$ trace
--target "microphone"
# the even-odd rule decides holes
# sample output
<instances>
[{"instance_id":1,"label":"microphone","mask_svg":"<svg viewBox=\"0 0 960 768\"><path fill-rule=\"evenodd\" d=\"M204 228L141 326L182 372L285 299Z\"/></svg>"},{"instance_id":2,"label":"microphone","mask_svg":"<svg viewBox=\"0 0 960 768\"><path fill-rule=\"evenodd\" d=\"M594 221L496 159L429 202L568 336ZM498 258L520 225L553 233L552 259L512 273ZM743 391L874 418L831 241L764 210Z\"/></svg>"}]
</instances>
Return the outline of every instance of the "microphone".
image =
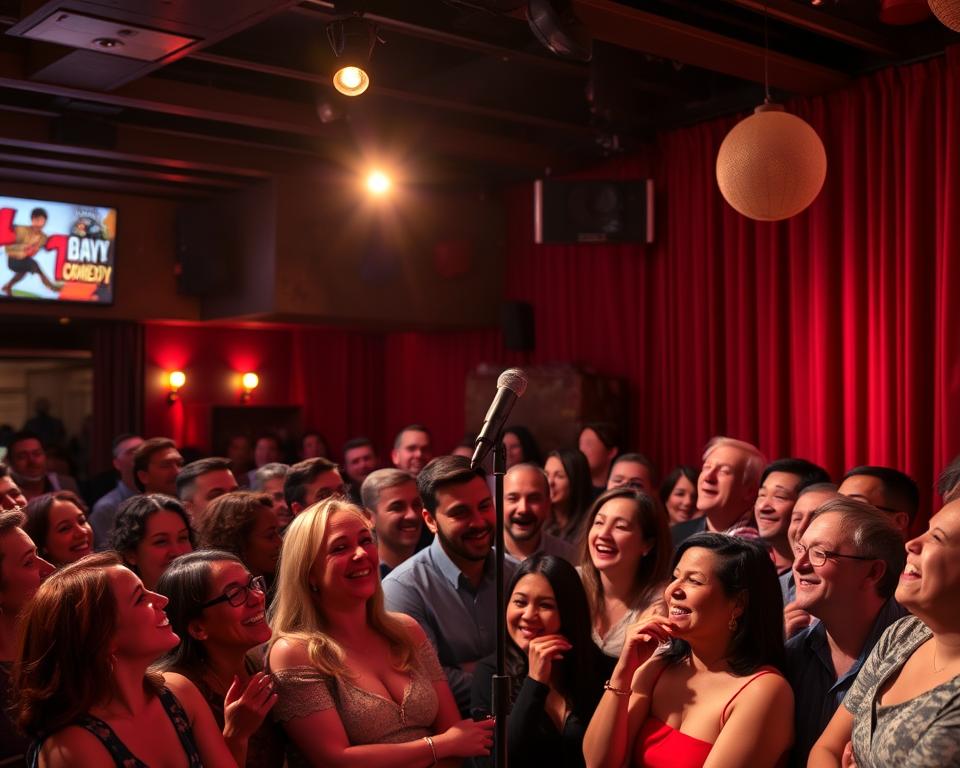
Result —
<instances>
[{"instance_id":1,"label":"microphone","mask_svg":"<svg viewBox=\"0 0 960 768\"><path fill-rule=\"evenodd\" d=\"M497 441L517 399L523 395L528 383L526 374L522 369L512 368L505 371L498 377L496 394L484 420L483 426L477 439L475 451L471 460L471 469L480 466Z\"/></svg>"}]
</instances>

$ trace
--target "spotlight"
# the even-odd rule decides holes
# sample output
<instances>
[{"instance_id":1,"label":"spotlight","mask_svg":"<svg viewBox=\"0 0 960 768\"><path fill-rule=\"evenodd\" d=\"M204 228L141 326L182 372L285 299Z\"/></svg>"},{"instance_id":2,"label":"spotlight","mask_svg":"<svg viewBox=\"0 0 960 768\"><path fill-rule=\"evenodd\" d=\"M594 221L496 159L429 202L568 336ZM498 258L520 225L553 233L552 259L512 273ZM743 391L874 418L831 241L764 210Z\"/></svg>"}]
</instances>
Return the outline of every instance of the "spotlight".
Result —
<instances>
[{"instance_id":1,"label":"spotlight","mask_svg":"<svg viewBox=\"0 0 960 768\"><path fill-rule=\"evenodd\" d=\"M257 388L259 384L259 378L257 374L253 372L247 372L242 374L241 379L241 385L242 389L241 396L241 402L245 403L250 400L253 390Z\"/></svg>"},{"instance_id":2,"label":"spotlight","mask_svg":"<svg viewBox=\"0 0 960 768\"><path fill-rule=\"evenodd\" d=\"M358 96L366 91L370 83L369 64L377 39L377 29L375 25L366 21L358 14L343 19L337 20L327 26L327 36L336 59L333 77L333 84L337 91L347 96Z\"/></svg>"},{"instance_id":3,"label":"spotlight","mask_svg":"<svg viewBox=\"0 0 960 768\"><path fill-rule=\"evenodd\" d=\"M185 385L186 377L184 372L179 370L169 372L167 376L169 389L167 396L167 401L169 405L173 405L179 398L179 390Z\"/></svg>"},{"instance_id":4,"label":"spotlight","mask_svg":"<svg viewBox=\"0 0 960 768\"><path fill-rule=\"evenodd\" d=\"M370 193L375 196L381 196L385 194L390 190L392 183L389 177L383 172L378 170L374 170L367 176L366 183L367 188Z\"/></svg>"}]
</instances>

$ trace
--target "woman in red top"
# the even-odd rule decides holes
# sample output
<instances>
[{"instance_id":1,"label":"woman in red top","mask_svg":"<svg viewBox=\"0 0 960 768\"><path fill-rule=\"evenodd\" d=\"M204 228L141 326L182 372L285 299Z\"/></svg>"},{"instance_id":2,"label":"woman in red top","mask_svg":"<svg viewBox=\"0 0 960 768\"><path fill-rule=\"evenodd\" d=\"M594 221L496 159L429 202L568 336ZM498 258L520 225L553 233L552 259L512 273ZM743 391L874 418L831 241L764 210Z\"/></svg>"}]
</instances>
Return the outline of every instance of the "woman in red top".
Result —
<instances>
[{"instance_id":1,"label":"woman in red top","mask_svg":"<svg viewBox=\"0 0 960 768\"><path fill-rule=\"evenodd\" d=\"M783 660L782 598L772 561L759 545L722 534L702 533L685 540L674 557L673 579L664 591L669 616L642 620L631 627L612 677L583 739L587 768L630 765L652 768L759 768L784 764L793 739L793 693L780 672Z\"/></svg>"}]
</instances>

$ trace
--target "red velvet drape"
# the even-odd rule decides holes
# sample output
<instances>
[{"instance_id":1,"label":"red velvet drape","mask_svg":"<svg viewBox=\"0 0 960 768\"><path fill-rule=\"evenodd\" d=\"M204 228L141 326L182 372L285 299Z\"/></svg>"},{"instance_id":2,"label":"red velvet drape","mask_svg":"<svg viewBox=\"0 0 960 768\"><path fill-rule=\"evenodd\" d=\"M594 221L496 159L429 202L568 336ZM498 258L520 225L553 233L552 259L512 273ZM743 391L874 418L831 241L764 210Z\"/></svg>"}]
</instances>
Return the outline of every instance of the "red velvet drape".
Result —
<instances>
[{"instance_id":1,"label":"red velvet drape","mask_svg":"<svg viewBox=\"0 0 960 768\"><path fill-rule=\"evenodd\" d=\"M719 432L754 441L772 458L792 454L820 462L836 476L852 465L871 462L901 468L919 481L928 506L935 474L960 448L960 335L953 297L960 295L960 156L954 145L960 135L960 50L951 50L947 57L879 73L840 93L792 102L787 107L810 122L825 141L829 164L826 186L811 208L788 222L761 225L742 218L722 200L715 181L715 154L735 119L724 119L662 135L649 153L601 170L600 174L639 178L652 171L658 190L658 232L655 246L533 246L530 187L511 190L506 295L535 305L537 346L528 362L572 361L630 379L632 401L631 442L666 468L678 462L696 463L705 440ZM430 422L449 443L462 431L463 374L478 362L511 363L494 332L402 334L386 338L387 419L396 424L413 417Z\"/></svg>"}]
</instances>

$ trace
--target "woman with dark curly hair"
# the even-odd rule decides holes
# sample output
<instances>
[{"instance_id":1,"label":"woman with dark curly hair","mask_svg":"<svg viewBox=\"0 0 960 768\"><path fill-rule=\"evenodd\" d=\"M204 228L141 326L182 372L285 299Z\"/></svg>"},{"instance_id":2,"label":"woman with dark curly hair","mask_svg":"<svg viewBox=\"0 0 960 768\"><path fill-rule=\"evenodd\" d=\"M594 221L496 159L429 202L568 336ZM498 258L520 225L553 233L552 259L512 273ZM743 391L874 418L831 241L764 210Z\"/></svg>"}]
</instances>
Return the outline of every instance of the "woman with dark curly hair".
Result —
<instances>
[{"instance_id":1,"label":"woman with dark curly hair","mask_svg":"<svg viewBox=\"0 0 960 768\"><path fill-rule=\"evenodd\" d=\"M87 520L87 507L77 495L70 491L59 491L39 496L30 501L25 510L27 518L23 528L37 545L40 555L58 567L74 562L92 552L93 542L93 532Z\"/></svg>"},{"instance_id":2,"label":"woman with dark curly hair","mask_svg":"<svg viewBox=\"0 0 960 768\"><path fill-rule=\"evenodd\" d=\"M202 548L223 550L237 556L254 576L264 577L271 586L274 579L281 548L280 523L270 496L258 492L240 491L225 494L212 501L206 510L199 526L198 533Z\"/></svg>"},{"instance_id":3,"label":"woman with dark curly hair","mask_svg":"<svg viewBox=\"0 0 960 768\"><path fill-rule=\"evenodd\" d=\"M236 766L205 701L191 685L173 694L160 674L148 672L149 665L179 642L164 612L167 599L144 588L139 578L121 563L115 553L99 553L65 567L48 577L24 609L19 652L13 667L13 689L17 692L16 716L19 729L33 740L29 764L47 767L72 766L225 766Z\"/></svg>"},{"instance_id":4,"label":"woman with dark curly hair","mask_svg":"<svg viewBox=\"0 0 960 768\"><path fill-rule=\"evenodd\" d=\"M194 534L186 511L177 499L161 494L147 494L134 496L122 503L118 510L110 537L111 547L121 555L125 564L139 576L147 589L154 589L160 577L169 564L178 556L193 551L195 544Z\"/></svg>"}]
</instances>

